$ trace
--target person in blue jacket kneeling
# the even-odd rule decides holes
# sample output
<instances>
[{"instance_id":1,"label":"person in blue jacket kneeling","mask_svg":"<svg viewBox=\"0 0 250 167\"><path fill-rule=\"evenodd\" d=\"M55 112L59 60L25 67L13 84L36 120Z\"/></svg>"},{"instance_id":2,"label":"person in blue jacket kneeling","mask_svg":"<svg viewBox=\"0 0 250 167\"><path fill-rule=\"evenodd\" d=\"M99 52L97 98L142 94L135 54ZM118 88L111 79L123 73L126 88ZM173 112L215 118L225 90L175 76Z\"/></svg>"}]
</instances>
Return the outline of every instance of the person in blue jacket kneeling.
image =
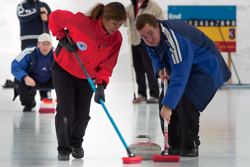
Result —
<instances>
[{"instance_id":1,"label":"person in blue jacket kneeling","mask_svg":"<svg viewBox=\"0 0 250 167\"><path fill-rule=\"evenodd\" d=\"M53 89L53 87L51 67L54 60L53 53L54 49L52 46L52 39L50 35L45 32L38 37L38 41L37 45L33 45L28 47L21 52L12 62L11 67L11 71L15 78L14 81L14 100L19 94L20 100L22 105L25 106L23 110L24 112L33 110L31 109L36 106L35 98L36 90L49 90ZM43 94L43 98L41 95L41 101L48 96Z\"/></svg>"},{"instance_id":2,"label":"person in blue jacket kneeling","mask_svg":"<svg viewBox=\"0 0 250 167\"><path fill-rule=\"evenodd\" d=\"M164 97L163 91L159 99L160 117L162 130L163 132L163 118L166 118L169 125L168 127L169 133L169 144L170 146L168 150L170 155L180 155L183 157L198 157L198 147L200 144L198 133L199 133L199 120L200 114L206 107L212 99L216 92L224 83L230 79L231 73L221 54L211 39L198 29L181 20L157 20L154 15L146 14L141 14L136 21L136 28L143 40L142 43L147 46L147 49L151 58L155 75L159 75L163 83L164 77L164 69L165 69L169 78L169 85Z\"/></svg>"}]
</instances>

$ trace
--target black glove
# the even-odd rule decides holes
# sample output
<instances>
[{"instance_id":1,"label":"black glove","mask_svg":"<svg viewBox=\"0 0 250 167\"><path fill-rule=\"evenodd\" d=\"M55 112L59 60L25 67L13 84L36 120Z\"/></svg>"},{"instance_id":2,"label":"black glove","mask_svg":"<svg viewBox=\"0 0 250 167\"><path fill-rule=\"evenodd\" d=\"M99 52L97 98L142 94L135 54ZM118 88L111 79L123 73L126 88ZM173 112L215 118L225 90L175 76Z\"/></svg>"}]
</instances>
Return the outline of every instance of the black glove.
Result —
<instances>
[{"instance_id":1,"label":"black glove","mask_svg":"<svg viewBox=\"0 0 250 167\"><path fill-rule=\"evenodd\" d=\"M96 103L100 104L99 99L100 98L105 102L104 87L103 85L99 84L98 83L96 90L94 99Z\"/></svg>"},{"instance_id":2,"label":"black glove","mask_svg":"<svg viewBox=\"0 0 250 167\"><path fill-rule=\"evenodd\" d=\"M67 37L64 37L59 40L59 44L63 47L68 51L71 52L76 53L77 49L77 46L73 40L71 40L71 44L68 40Z\"/></svg>"}]
</instances>

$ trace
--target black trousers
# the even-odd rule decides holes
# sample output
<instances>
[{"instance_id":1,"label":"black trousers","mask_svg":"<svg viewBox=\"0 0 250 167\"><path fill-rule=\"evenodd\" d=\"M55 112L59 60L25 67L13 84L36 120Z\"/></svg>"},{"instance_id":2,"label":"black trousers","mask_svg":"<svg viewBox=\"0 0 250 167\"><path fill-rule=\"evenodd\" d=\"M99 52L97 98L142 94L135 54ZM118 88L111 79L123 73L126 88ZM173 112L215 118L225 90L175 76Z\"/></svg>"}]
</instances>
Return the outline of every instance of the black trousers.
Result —
<instances>
[{"instance_id":1,"label":"black trousers","mask_svg":"<svg viewBox=\"0 0 250 167\"><path fill-rule=\"evenodd\" d=\"M52 68L52 76L55 89L57 97L57 107L56 109L57 113L55 119L56 132L57 136L58 143L58 147L57 149L59 153L64 154L71 154L71 147L76 147L78 148L82 146L83 139L87 125L90 119L89 113L90 109L91 100L93 93L93 91L90 85L86 79L80 79L70 74L62 68L54 61Z\"/></svg>"},{"instance_id":2,"label":"black trousers","mask_svg":"<svg viewBox=\"0 0 250 167\"><path fill-rule=\"evenodd\" d=\"M23 106L30 105L35 99L36 91L39 90L40 90L40 92L41 100L47 97L47 91L53 89L54 89L52 79L50 79L49 81L42 83L38 83L37 81L35 87L27 86L25 83L21 82L15 78L14 81L14 93L15 95L13 101L19 95L21 103ZM42 90L42 94L41 92Z\"/></svg>"},{"instance_id":3,"label":"black trousers","mask_svg":"<svg viewBox=\"0 0 250 167\"><path fill-rule=\"evenodd\" d=\"M146 47L146 46L139 45L137 46L132 46L133 62L135 71L137 86L138 84L138 94L140 94L146 97L147 97L146 84L146 80L145 73L146 73L148 81L150 92L149 90L150 96L157 98L159 97L159 89L158 80L155 78L153 69L152 65L152 61L148 54Z\"/></svg>"},{"instance_id":4,"label":"black trousers","mask_svg":"<svg viewBox=\"0 0 250 167\"><path fill-rule=\"evenodd\" d=\"M22 51L29 46L37 44L38 43L25 43L21 41L21 49Z\"/></svg>"},{"instance_id":5,"label":"black trousers","mask_svg":"<svg viewBox=\"0 0 250 167\"><path fill-rule=\"evenodd\" d=\"M172 146L179 146L189 148L198 147L200 144L199 135L198 137L199 129L199 120L200 114L199 110L195 107L185 94L183 94L179 102L174 110L172 110L172 114L170 118L170 124L168 125L169 139L169 145ZM161 103L164 96L163 92L162 90L159 100L159 111L161 112L162 105ZM163 134L164 134L164 121L160 115L160 121Z\"/></svg>"}]
</instances>

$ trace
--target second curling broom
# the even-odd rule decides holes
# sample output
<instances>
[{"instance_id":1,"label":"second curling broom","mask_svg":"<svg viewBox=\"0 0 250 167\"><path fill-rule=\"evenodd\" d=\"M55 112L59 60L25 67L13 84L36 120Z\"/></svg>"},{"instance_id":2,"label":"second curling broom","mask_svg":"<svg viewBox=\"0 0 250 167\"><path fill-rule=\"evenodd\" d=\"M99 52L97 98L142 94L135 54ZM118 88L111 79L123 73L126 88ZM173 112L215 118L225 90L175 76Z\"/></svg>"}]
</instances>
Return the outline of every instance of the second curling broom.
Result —
<instances>
[{"instance_id":1,"label":"second curling broom","mask_svg":"<svg viewBox=\"0 0 250 167\"><path fill-rule=\"evenodd\" d=\"M169 155L168 152L169 145L168 144L168 123L165 117L164 119L164 155L153 155L152 158L154 162L179 162L180 158L180 156L178 155ZM164 68L164 97L168 86L168 83L166 73Z\"/></svg>"}]
</instances>

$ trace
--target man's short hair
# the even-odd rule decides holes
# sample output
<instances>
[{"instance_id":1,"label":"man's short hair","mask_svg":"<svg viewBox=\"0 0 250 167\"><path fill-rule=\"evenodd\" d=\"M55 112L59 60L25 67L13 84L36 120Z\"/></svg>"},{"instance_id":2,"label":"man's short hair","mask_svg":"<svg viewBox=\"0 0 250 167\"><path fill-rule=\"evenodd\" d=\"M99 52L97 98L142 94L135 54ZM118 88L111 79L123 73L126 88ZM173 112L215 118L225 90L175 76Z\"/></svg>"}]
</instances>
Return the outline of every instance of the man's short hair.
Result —
<instances>
[{"instance_id":1,"label":"man's short hair","mask_svg":"<svg viewBox=\"0 0 250 167\"><path fill-rule=\"evenodd\" d=\"M136 20L136 29L139 30L143 29L146 24L148 24L153 27L156 28L157 28L157 24L158 24L157 20L155 16L150 14L145 13L140 15L139 15L137 19Z\"/></svg>"}]
</instances>

